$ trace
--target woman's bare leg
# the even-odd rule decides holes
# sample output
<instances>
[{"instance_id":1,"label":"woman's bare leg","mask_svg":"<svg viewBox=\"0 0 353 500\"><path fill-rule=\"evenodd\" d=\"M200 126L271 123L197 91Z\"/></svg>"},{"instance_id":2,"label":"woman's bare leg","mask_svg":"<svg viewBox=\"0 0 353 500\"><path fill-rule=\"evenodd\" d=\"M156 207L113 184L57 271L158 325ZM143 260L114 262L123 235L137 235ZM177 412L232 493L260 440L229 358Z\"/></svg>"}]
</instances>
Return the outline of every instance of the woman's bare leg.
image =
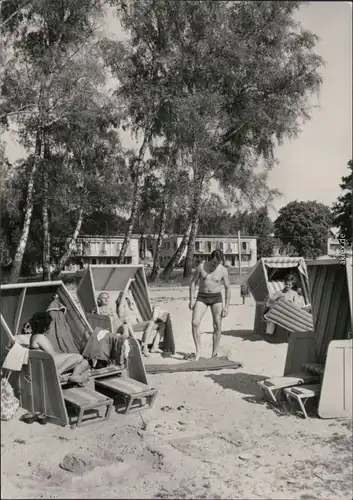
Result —
<instances>
[{"instance_id":1,"label":"woman's bare leg","mask_svg":"<svg viewBox=\"0 0 353 500\"><path fill-rule=\"evenodd\" d=\"M87 360L83 358L82 358L81 362L75 367L73 372L69 379L70 382L79 383L84 383L88 381L89 377L89 364Z\"/></svg>"},{"instance_id":2,"label":"woman's bare leg","mask_svg":"<svg viewBox=\"0 0 353 500\"><path fill-rule=\"evenodd\" d=\"M153 319L149 321L147 326L145 330L144 331L142 338L142 353L147 357L149 356L148 347L150 340L152 332L155 329L156 325Z\"/></svg>"},{"instance_id":3,"label":"woman's bare leg","mask_svg":"<svg viewBox=\"0 0 353 500\"><path fill-rule=\"evenodd\" d=\"M61 353L63 354L56 354L54 358L55 363L58 375L60 375L69 371L73 369L79 364L82 362L83 358L80 354L67 354Z\"/></svg>"},{"instance_id":4,"label":"woman's bare leg","mask_svg":"<svg viewBox=\"0 0 353 500\"><path fill-rule=\"evenodd\" d=\"M165 328L165 323L159 322L158 325L157 331L155 336L153 344L151 349L151 353L161 353L164 352L160 349L159 348L159 344L162 337L163 339Z\"/></svg>"}]
</instances>

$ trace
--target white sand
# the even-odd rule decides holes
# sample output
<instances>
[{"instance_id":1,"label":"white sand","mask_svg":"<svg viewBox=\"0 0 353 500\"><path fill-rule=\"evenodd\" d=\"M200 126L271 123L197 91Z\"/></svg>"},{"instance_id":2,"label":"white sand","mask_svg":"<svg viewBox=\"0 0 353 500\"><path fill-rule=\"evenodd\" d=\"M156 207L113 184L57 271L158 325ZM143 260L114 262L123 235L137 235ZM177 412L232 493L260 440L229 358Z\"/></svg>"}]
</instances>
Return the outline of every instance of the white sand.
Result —
<instances>
[{"instance_id":1,"label":"white sand","mask_svg":"<svg viewBox=\"0 0 353 500\"><path fill-rule=\"evenodd\" d=\"M242 369L207 372L195 372L149 375L149 383L159 390L155 407L140 414L122 415L113 414L109 421L75 429L54 426L26 425L18 420L20 413L11 421L2 423L2 498L170 498L327 499L352 499L351 421L304 419L297 416L276 412L261 401L256 381L275 375L282 375L287 345L267 343L252 333L255 306L251 299L242 307L238 287L234 287L229 315L224 321L220 354L243 363ZM190 324L191 314L188 308L187 289L151 291L151 301L172 314L177 352L190 352L194 350ZM78 475L59 469L59 463L69 452L79 456L89 465L85 473ZM210 357L212 341L212 316L208 312L203 323L203 356ZM180 362L153 354L148 362L155 363Z\"/></svg>"}]
</instances>

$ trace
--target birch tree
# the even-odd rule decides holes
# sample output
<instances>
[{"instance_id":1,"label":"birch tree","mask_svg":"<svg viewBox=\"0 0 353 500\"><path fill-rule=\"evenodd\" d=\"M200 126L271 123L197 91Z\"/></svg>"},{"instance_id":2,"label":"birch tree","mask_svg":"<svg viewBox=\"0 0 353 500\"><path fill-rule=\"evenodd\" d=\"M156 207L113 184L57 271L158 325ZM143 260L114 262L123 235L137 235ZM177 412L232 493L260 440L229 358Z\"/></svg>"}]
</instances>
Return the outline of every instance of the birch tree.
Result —
<instances>
[{"instance_id":1,"label":"birch tree","mask_svg":"<svg viewBox=\"0 0 353 500\"><path fill-rule=\"evenodd\" d=\"M53 96L53 89L60 83L66 66L82 47L91 39L97 18L101 9L101 2L94 0L84 0L80 2L65 0L59 3L53 0L45 2L34 0L26 3L16 2L16 8L11 10L11 2L5 1L2 5L2 14L6 16L3 24L4 34L3 40L5 47L10 53L5 70L3 92L1 103L1 115L16 122L25 145L29 150L33 149L32 162L28 180L25 211L21 235L15 253L10 279L14 282L18 279L27 242L33 210L33 194L35 178L44 152L44 139L56 111L57 101L57 94ZM45 239L48 253L49 247L48 234ZM43 174L43 185L45 188L46 178ZM45 208L42 215L46 218Z\"/></svg>"}]
</instances>

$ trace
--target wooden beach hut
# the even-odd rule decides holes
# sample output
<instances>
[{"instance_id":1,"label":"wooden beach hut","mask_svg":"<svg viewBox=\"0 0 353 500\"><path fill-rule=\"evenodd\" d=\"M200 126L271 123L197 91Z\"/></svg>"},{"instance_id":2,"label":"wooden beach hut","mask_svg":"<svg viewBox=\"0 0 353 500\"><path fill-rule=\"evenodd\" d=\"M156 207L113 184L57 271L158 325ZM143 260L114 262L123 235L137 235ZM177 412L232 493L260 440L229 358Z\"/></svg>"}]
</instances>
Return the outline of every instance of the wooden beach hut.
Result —
<instances>
[{"instance_id":1,"label":"wooden beach hut","mask_svg":"<svg viewBox=\"0 0 353 500\"><path fill-rule=\"evenodd\" d=\"M302 287L305 304L310 304L310 296L307 270L305 260L301 257L268 257L259 260L248 278L247 284L256 304L254 324L254 332L260 335L265 336L266 324L264 320L264 315L267 299L284 287L284 279L287 274L291 273L296 277L298 285ZM292 307L292 311L286 311L280 304L278 314L270 318L277 324L275 334L279 338L283 337L287 338L288 332L294 331L298 331L297 324L307 325L309 329L312 324L311 314Z\"/></svg>"},{"instance_id":2,"label":"wooden beach hut","mask_svg":"<svg viewBox=\"0 0 353 500\"><path fill-rule=\"evenodd\" d=\"M142 321L147 321L152 319L153 313L150 301L148 288L143 265L91 265L85 270L77 289L77 295L81 304L87 319L92 327L100 326L111 329L112 327L110 317L94 313L97 307L97 297L101 292L105 291L109 293L110 303L110 308L115 310L118 297L123 290L129 278L134 278L131 287L132 294ZM166 327L163 345L164 350L175 354L175 344L171 319L168 313L166 321Z\"/></svg>"},{"instance_id":3,"label":"wooden beach hut","mask_svg":"<svg viewBox=\"0 0 353 500\"><path fill-rule=\"evenodd\" d=\"M112 400L101 392L100 387L108 383L112 386L110 393L124 396L127 402L126 410L130 410L132 402L143 393L148 407L154 400L157 391L148 387L144 365L138 344L134 339L129 339L130 349L126 370L116 367L108 369L93 370L91 374L94 387L72 388L64 377L58 377L53 357L41 350L28 350L28 358L20 370L11 372L10 381L20 399L21 406L28 411L44 413L50 422L64 426L69 423L67 404L76 407L79 413L77 421L78 426L82 421L84 411L106 407L105 417L109 418ZM82 352L87 341L93 331L87 319L82 315L62 281L0 285L1 299L1 364L4 369L4 361L11 347L18 344L26 348L29 343L28 336L21 335L22 329L35 312L45 311L55 298L66 308L65 318L67 326L65 334L70 336L73 352ZM126 376L120 378L121 373Z\"/></svg>"},{"instance_id":4,"label":"wooden beach hut","mask_svg":"<svg viewBox=\"0 0 353 500\"><path fill-rule=\"evenodd\" d=\"M296 400L306 417L305 402L312 398L316 398L318 403L318 415L322 418L352 418L352 354L353 342L351 336L353 330L352 311L352 257L347 257L343 263L335 259L323 260L315 260L307 262L314 326L313 332L294 333L290 336L285 366L284 375L277 380L271 379L259 384L265 391L273 394L274 391L283 389L287 398ZM313 376L317 379L308 385L308 376Z\"/></svg>"}]
</instances>

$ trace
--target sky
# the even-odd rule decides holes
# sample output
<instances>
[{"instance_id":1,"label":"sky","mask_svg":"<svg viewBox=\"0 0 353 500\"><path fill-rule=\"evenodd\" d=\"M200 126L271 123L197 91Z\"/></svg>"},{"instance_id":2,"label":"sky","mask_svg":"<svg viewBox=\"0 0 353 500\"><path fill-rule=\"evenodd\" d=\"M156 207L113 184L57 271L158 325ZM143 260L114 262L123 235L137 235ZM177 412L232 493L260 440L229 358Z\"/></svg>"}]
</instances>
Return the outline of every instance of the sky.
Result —
<instances>
[{"instance_id":1,"label":"sky","mask_svg":"<svg viewBox=\"0 0 353 500\"><path fill-rule=\"evenodd\" d=\"M320 70L324 79L319 97L313 96L311 100L314 106L311 121L304 123L299 137L292 141L287 140L282 146L278 147L275 153L279 163L270 174L269 183L271 188L277 188L283 195L274 201L274 208L269 211L272 219L276 218L279 209L291 201L311 201L316 200L331 206L341 192L339 186L341 177L348 174L347 163L352 157L352 18L352 8L350 2L310 2L299 9L297 17L303 27L315 33L319 38L315 51L325 60L326 66ZM111 15L106 18L104 31L108 36L123 37L119 22ZM8 135L7 153L10 161L15 161L22 153L21 149ZM123 146L130 148L136 144L126 133L122 135Z\"/></svg>"},{"instance_id":2,"label":"sky","mask_svg":"<svg viewBox=\"0 0 353 500\"><path fill-rule=\"evenodd\" d=\"M279 189L284 195L273 203L277 210L289 202L296 200L300 201L317 200L330 206L340 194L339 184L342 176L348 174L347 163L352 157L352 6L347 2L310 2L309 5L301 7L298 17L303 27L315 33L319 38L315 51L325 60L326 66L321 71L324 81L321 88L319 99L313 97L312 101L314 105L319 104L320 108L314 108L311 120L303 125L301 134L292 143L288 141L275 152L280 164L270 173L270 186Z\"/></svg>"}]
</instances>

